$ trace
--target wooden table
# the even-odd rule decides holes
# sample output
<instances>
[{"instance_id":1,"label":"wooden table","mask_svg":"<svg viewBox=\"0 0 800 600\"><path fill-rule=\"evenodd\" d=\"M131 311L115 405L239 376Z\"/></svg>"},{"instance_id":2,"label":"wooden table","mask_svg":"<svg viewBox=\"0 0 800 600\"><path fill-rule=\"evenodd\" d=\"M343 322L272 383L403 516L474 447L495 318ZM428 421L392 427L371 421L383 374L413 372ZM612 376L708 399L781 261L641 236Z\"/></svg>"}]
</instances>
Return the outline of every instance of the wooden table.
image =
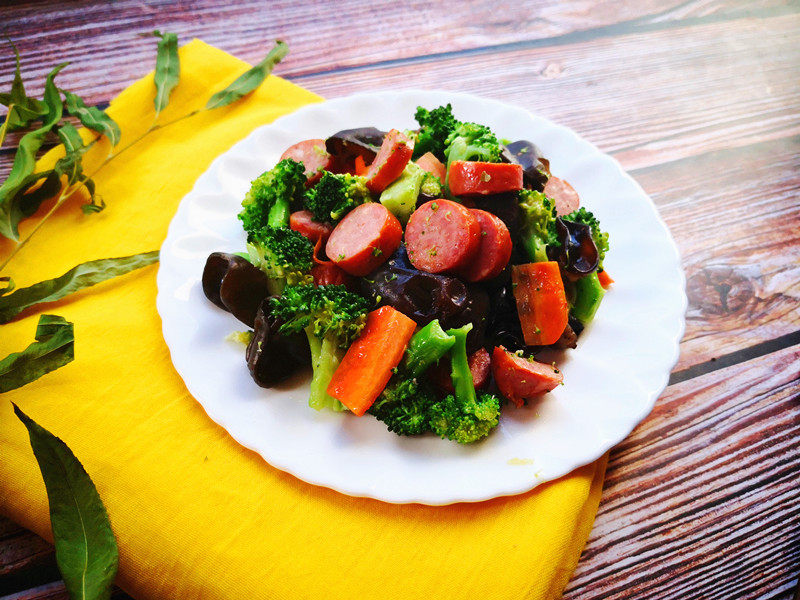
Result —
<instances>
[{"instance_id":1,"label":"wooden table","mask_svg":"<svg viewBox=\"0 0 800 600\"><path fill-rule=\"evenodd\" d=\"M275 72L330 99L363 90L417 87L467 91L516 104L570 127L618 159L652 197L681 249L690 304L680 359L653 413L612 452L602 501L591 538L564 596L569 599L788 599L794 597L800 566L800 157L800 5L795 1L688 0L489 2L279 2L186 1L171 7L168 2L122 0L106 4L86 2L26 2L0 8L4 32L17 42L26 76L40 81L52 65L69 59L73 65L60 75L60 84L101 105L153 67L153 42L135 36L157 28L177 32L185 42L196 36L250 62L258 60L274 37L288 40L292 52ZM7 598L66 598L49 544L5 519L0 521L0 594ZM0 87L8 89L14 64L7 49L0 60ZM13 150L0 152L0 174L7 174Z\"/></svg>"}]
</instances>

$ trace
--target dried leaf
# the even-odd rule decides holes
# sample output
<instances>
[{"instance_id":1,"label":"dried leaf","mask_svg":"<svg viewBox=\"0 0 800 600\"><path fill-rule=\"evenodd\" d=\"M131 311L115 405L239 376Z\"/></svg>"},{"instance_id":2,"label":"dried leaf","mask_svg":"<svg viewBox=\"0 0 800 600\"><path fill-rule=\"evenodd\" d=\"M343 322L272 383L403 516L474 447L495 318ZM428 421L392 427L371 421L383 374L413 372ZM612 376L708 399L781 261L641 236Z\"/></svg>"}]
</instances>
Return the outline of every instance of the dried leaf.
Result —
<instances>
[{"instance_id":1,"label":"dried leaf","mask_svg":"<svg viewBox=\"0 0 800 600\"><path fill-rule=\"evenodd\" d=\"M34 173L36 154L44 141L46 134L58 123L62 115L62 103L60 95L54 83L54 77L69 63L63 63L52 70L46 78L44 94L44 102L47 109L47 113L40 128L26 134L20 141L11 170L7 179L0 187L0 235L14 240L18 240L18 224L26 215L20 211L17 202L18 194L26 185L30 185L29 177Z\"/></svg>"},{"instance_id":2,"label":"dried leaf","mask_svg":"<svg viewBox=\"0 0 800 600\"><path fill-rule=\"evenodd\" d=\"M37 461L45 484L49 505L51 524L55 545L56 560L71 600L105 600L109 598L118 566L118 548L106 509L94 484L82 465L64 442L36 423L14 403L14 412L28 430L32 450Z\"/></svg>"},{"instance_id":3,"label":"dried leaf","mask_svg":"<svg viewBox=\"0 0 800 600\"><path fill-rule=\"evenodd\" d=\"M74 331L73 324L67 321L62 317L54 315L41 315L38 323L34 342L21 352L13 353L0 361L0 394L23 386L56 369L74 360ZM2 296L3 300L9 296Z\"/></svg>"},{"instance_id":4,"label":"dried leaf","mask_svg":"<svg viewBox=\"0 0 800 600\"><path fill-rule=\"evenodd\" d=\"M178 52L178 36L173 33L162 33L155 30L152 35L159 38L154 79L156 90L156 95L154 101L156 116L168 105L170 94L179 81L180 73L180 66Z\"/></svg>"},{"instance_id":5,"label":"dried leaf","mask_svg":"<svg viewBox=\"0 0 800 600\"><path fill-rule=\"evenodd\" d=\"M18 289L9 295L0 297L0 324L7 323L25 309L38 304L56 301L68 295L107 280L157 262L159 255L158 250L124 257L94 260L80 264L58 277L38 283L28 287Z\"/></svg>"},{"instance_id":6,"label":"dried leaf","mask_svg":"<svg viewBox=\"0 0 800 600\"><path fill-rule=\"evenodd\" d=\"M66 107L69 114L79 119L82 125L107 137L112 145L117 145L121 137L121 132L117 123L105 112L96 107L88 107L80 97L73 93L62 89L61 91L64 95L66 100Z\"/></svg>"},{"instance_id":7,"label":"dried leaf","mask_svg":"<svg viewBox=\"0 0 800 600\"><path fill-rule=\"evenodd\" d=\"M288 53L288 44L278 40L273 48L263 60L243 74L223 90L214 94L204 108L210 110L226 106L236 101L255 90L267 77L273 69Z\"/></svg>"}]
</instances>

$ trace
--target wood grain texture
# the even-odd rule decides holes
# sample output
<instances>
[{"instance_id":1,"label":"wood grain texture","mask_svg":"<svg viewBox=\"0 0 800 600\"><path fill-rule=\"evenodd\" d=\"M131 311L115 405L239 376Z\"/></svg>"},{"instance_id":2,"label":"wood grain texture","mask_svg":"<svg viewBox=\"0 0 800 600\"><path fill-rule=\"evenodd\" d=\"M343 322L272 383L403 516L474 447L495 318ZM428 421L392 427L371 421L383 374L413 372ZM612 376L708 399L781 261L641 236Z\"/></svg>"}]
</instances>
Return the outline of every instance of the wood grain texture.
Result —
<instances>
[{"instance_id":1,"label":"wood grain texture","mask_svg":"<svg viewBox=\"0 0 800 600\"><path fill-rule=\"evenodd\" d=\"M678 373L688 380L669 387L648 419L614 449L595 528L565 595L566 599L792 599L800 570L800 373L800 170L800 3L793 1L696 0L487 2L468 0L457 6L427 2L237 2L202 0L178 3L126 0L115 2L20 2L0 7L5 32L19 43L25 72L39 81L54 63L73 60L60 84L102 104L153 67L154 43L134 35L157 28L179 32L183 41L195 36L251 62L264 55L267 39L286 38L293 52L275 71L328 98L376 88L426 87L467 91L517 104L570 127L617 158L653 198L678 243L686 270L689 308ZM49 544L0 517L0 595L19 591L16 600L66 600ZM0 88L8 88L13 68L9 53L0 56ZM8 171L12 153L0 150L0 177ZM129 598L117 590L114 599Z\"/></svg>"},{"instance_id":2,"label":"wood grain texture","mask_svg":"<svg viewBox=\"0 0 800 600\"><path fill-rule=\"evenodd\" d=\"M722 150L642 170L632 171L633 175L654 200L671 231L680 250L687 279L688 307L685 334L682 345L677 371L765 341L800 330L800 172L797 161L800 154L800 137L795 136L736 149Z\"/></svg>"},{"instance_id":3,"label":"wood grain texture","mask_svg":"<svg viewBox=\"0 0 800 600\"><path fill-rule=\"evenodd\" d=\"M694 598L711 599L791 598L800 568L800 459L796 448L800 432L800 345L670 387L658 403L652 414L612 451L601 507L589 542L565 596L565 600L656 598L664 600Z\"/></svg>"},{"instance_id":4,"label":"wood grain texture","mask_svg":"<svg viewBox=\"0 0 800 600\"><path fill-rule=\"evenodd\" d=\"M144 75L154 64L152 41L137 39L137 34L163 28L178 33L182 41L197 37L252 63L262 57L271 38L286 39L293 51L276 72L288 76L356 68L381 62L409 60L421 56L500 46L574 35L613 35L621 30L640 27L662 27L676 20L736 18L761 13L781 13L787 10L786 2L775 0L748 2L741 0L643 0L635 2L600 1L573 3L552 0L499 3L474 0L459 2L457 11L448 3L411 1L377 0L368 4L351 1L281 2L210 0L184 2L125 0L114 2L14 2L3 9L4 31L14 39L23 56L23 69L42 80L48 66L67 60L75 64L61 76L63 83L95 103L107 101L131 81ZM14 62L6 52L0 59L0 87L8 86Z\"/></svg>"},{"instance_id":5,"label":"wood grain texture","mask_svg":"<svg viewBox=\"0 0 800 600\"><path fill-rule=\"evenodd\" d=\"M461 55L435 60L435 69L425 62L296 77L292 80L328 98L370 89L437 88L465 91L517 104L533 112L570 127L602 149L618 158L626 170L638 169L722 149L739 147L799 133L800 94L796 93L800 70L796 47L800 46L800 13L760 19L741 19L686 26L679 23L670 29L599 38L566 45L514 49L483 55Z\"/></svg>"}]
</instances>

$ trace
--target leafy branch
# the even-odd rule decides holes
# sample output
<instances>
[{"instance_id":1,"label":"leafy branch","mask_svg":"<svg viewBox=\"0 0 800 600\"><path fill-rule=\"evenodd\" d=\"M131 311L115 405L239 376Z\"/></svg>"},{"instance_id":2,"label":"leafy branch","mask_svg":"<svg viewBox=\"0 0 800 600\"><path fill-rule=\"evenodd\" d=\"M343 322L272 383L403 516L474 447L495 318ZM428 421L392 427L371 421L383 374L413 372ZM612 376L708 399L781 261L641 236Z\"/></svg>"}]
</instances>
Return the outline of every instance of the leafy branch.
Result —
<instances>
[{"instance_id":1,"label":"leafy branch","mask_svg":"<svg viewBox=\"0 0 800 600\"><path fill-rule=\"evenodd\" d=\"M57 66L46 78L43 100L27 97L20 70L19 55L15 47L16 69L10 93L0 94L0 103L10 107L0 135L0 146L6 130L21 129L41 120L41 127L25 134L20 142L10 174L0 188L0 235L18 242L11 253L0 265L0 272L61 206L83 188L91 200L82 206L84 213L91 214L103 210L106 204L96 195L94 177L111 162L154 132L204 112L228 106L254 91L288 53L288 46L279 40L263 60L248 70L222 90L212 95L204 107L163 123L157 119L168 105L172 92L179 82L180 66L176 34L156 31L147 35L159 37L154 78L156 91L154 99L155 114L152 125L144 132L123 146L117 148L122 136L118 124L105 112L96 107L88 107L77 94L55 87L54 78L68 63ZM47 135L52 132L56 133L65 148L65 155L51 170L35 172L36 157ZM88 175L83 172L83 157L103 135L115 149ZM55 196L56 201L23 240L19 239L19 222L34 215L44 201ZM69 114L79 120L83 126L99 135L87 145L73 126L62 120L64 106L62 94Z\"/></svg>"}]
</instances>

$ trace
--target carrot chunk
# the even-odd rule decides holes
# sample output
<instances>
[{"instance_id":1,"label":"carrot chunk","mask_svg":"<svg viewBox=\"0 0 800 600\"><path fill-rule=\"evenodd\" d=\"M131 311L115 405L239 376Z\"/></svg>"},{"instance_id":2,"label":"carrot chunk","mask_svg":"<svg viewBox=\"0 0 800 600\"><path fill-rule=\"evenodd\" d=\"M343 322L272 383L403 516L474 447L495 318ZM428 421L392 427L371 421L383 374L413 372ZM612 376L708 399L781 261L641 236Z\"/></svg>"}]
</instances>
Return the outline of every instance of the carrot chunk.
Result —
<instances>
[{"instance_id":1,"label":"carrot chunk","mask_svg":"<svg viewBox=\"0 0 800 600\"><path fill-rule=\"evenodd\" d=\"M328 385L327 393L340 401L355 414L359 416L363 415L375 401L383 390L391 377L392 371L399 363L414 332L416 323L411 319L390 306L384 306L367 314L366 324L360 335L349 348Z\"/></svg>"}]
</instances>

